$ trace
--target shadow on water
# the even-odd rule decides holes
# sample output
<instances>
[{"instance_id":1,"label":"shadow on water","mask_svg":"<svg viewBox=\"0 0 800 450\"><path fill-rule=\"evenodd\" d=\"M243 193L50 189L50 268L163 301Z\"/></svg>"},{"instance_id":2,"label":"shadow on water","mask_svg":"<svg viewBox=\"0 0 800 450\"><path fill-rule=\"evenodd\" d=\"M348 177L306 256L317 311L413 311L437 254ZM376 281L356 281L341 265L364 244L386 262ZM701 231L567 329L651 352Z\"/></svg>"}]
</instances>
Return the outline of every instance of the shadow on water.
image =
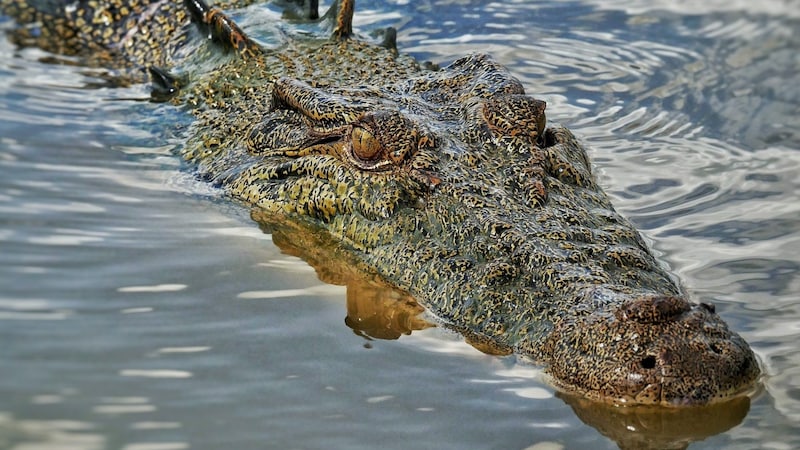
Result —
<instances>
[{"instance_id":1,"label":"shadow on water","mask_svg":"<svg viewBox=\"0 0 800 450\"><path fill-rule=\"evenodd\" d=\"M417 331L437 326L435 319L427 316L424 309L408 294L397 290L386 284L367 267L343 248L340 243L320 228L278 218L254 208L250 214L266 234L270 233L274 242L284 253L301 258L313 267L322 282L346 286L347 312L345 323L357 334L369 341L376 339L393 340ZM615 442L623 449L684 449L690 444L724 432L740 424L750 409L750 397L744 396L725 402L702 407L682 408L638 407L622 407L600 403L559 391L556 396L571 407L579 419ZM465 336L466 342L482 352L492 355L505 355L509 352Z\"/></svg>"}]
</instances>

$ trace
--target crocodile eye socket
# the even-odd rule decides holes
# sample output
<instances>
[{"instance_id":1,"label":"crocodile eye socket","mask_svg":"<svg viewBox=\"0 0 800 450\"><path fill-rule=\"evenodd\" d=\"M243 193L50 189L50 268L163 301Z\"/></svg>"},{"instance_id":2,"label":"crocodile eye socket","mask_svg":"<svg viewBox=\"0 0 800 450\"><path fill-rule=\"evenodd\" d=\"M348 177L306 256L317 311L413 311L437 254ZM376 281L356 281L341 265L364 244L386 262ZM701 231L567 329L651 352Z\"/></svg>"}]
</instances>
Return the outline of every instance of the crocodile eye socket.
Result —
<instances>
[{"instance_id":1,"label":"crocodile eye socket","mask_svg":"<svg viewBox=\"0 0 800 450\"><path fill-rule=\"evenodd\" d=\"M381 145L377 138L368 130L360 127L354 127L351 134L353 154L360 159L366 161L374 160L379 154L381 149Z\"/></svg>"}]
</instances>

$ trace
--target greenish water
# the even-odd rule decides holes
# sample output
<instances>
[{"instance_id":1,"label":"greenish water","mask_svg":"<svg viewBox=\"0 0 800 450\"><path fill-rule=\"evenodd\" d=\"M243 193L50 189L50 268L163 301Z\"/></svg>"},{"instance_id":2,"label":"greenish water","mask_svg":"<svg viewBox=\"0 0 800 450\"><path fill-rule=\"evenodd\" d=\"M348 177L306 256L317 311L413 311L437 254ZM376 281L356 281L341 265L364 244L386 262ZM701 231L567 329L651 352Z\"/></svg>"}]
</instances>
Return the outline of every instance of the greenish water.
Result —
<instances>
[{"instance_id":1,"label":"greenish water","mask_svg":"<svg viewBox=\"0 0 800 450\"><path fill-rule=\"evenodd\" d=\"M367 341L345 325L346 289L322 283L306 263L280 252L249 218L247 212L192 176L173 153L180 145L172 128L175 116L166 106L147 103L147 87L105 88L83 68L45 63L47 55L36 49L18 49L0 40L0 448L166 450L235 448L533 449L617 448L598 424L588 425L539 378L538 370L510 359L483 355L443 329L429 329L388 341ZM578 2L382 1L360 5L355 27L365 33L388 24L398 28L401 50L443 64L470 52L489 52L520 78L529 93L548 101L548 118L567 125L588 144L603 185L699 301L713 301L721 315L752 344L767 371L764 387L739 425L691 444L689 448L800 448L800 136L800 10L790 2L705 2L701 8L689 2L582 1ZM242 15L246 29L275 14L251 9ZM632 421L628 425L637 436L669 434Z\"/></svg>"}]
</instances>

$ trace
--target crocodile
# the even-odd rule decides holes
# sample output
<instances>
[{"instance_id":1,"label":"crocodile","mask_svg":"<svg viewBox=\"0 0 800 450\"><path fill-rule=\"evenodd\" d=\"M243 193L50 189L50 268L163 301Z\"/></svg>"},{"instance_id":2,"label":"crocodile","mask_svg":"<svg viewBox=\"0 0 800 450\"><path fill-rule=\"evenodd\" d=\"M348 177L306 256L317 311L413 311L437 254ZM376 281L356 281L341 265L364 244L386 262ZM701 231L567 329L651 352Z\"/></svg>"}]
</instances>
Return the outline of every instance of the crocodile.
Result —
<instances>
[{"instance_id":1,"label":"crocodile","mask_svg":"<svg viewBox=\"0 0 800 450\"><path fill-rule=\"evenodd\" d=\"M474 345L542 366L554 387L596 401L620 405L661 405L671 407L716 403L745 394L756 385L761 371L751 348L720 317L712 304L692 302L678 280L657 260L633 225L616 211L595 178L585 147L566 127L546 122L546 102L529 95L510 71L486 54L470 54L441 69L397 52L395 30L389 28L381 39L358 38L353 32L354 1L338 0L320 20L330 28L326 36L273 31L270 43L250 36L223 9L200 0L88 0L72 1L0 0L1 9L20 24L10 32L14 41L78 59L82 65L109 69L119 83L151 82L154 100L172 103L194 117L180 154L205 179L223 189L226 195L253 208L254 216L267 227L287 224L331 237L358 266L414 298L438 322L461 333ZM314 21L318 2L283 2ZM251 1L231 1L224 8L243 8Z\"/></svg>"}]
</instances>

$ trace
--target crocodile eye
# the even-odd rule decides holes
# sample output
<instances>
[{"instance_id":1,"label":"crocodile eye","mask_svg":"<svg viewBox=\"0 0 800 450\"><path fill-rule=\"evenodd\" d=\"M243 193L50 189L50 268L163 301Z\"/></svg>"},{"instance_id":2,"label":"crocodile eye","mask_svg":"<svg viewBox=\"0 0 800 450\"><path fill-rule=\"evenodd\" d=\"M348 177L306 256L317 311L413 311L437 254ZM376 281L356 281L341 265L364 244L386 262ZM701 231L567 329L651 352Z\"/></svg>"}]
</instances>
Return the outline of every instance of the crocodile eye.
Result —
<instances>
[{"instance_id":1,"label":"crocodile eye","mask_svg":"<svg viewBox=\"0 0 800 450\"><path fill-rule=\"evenodd\" d=\"M381 145L377 138L369 131L360 127L354 127L351 134L353 154L358 158L365 161L369 161L375 159L379 154L381 149Z\"/></svg>"}]
</instances>

